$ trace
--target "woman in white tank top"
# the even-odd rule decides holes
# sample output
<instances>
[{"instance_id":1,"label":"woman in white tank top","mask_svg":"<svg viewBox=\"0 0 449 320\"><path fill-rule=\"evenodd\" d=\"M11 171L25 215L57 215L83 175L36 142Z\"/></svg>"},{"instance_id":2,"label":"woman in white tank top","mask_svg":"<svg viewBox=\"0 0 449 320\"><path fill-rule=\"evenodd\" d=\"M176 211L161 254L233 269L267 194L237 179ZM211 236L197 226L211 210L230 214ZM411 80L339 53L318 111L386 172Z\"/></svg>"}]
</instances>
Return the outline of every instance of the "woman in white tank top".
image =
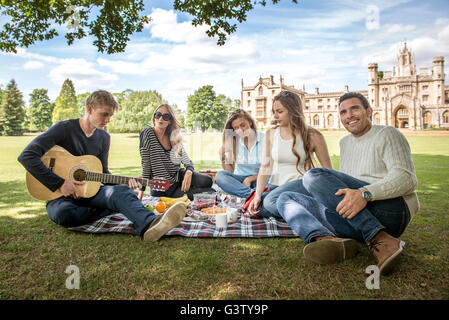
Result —
<instances>
[{"instance_id":1,"label":"woman in white tank top","mask_svg":"<svg viewBox=\"0 0 449 320\"><path fill-rule=\"evenodd\" d=\"M248 209L252 215L281 217L277 211L276 202L281 193L287 191L294 191L309 194L302 185L302 177L304 173L314 167L314 153L323 168L332 168L331 162L323 135L316 129L307 126L303 112L300 97L294 93L287 91L282 91L274 98L272 110L275 128L267 130L260 169L258 175L256 191L253 199ZM263 194L265 186L270 176L270 185L276 186L268 193Z\"/></svg>"}]
</instances>

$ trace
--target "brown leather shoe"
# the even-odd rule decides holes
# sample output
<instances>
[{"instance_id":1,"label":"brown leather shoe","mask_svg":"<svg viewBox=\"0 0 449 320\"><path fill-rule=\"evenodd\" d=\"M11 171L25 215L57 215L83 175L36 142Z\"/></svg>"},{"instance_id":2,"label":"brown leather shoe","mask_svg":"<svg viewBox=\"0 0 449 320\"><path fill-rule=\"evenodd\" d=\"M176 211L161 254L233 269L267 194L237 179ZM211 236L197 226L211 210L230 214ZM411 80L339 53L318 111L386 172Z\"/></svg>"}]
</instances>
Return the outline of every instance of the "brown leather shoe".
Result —
<instances>
[{"instance_id":1,"label":"brown leather shoe","mask_svg":"<svg viewBox=\"0 0 449 320\"><path fill-rule=\"evenodd\" d=\"M378 266L381 275L385 275L392 271L393 267L396 266L399 260L399 255L403 250L404 245L405 247L405 242L393 237L384 231L380 231L368 244L369 248L373 251L374 256L378 259Z\"/></svg>"},{"instance_id":2,"label":"brown leather shoe","mask_svg":"<svg viewBox=\"0 0 449 320\"><path fill-rule=\"evenodd\" d=\"M145 232L143 236L143 240L146 241L154 242L158 240L169 231L179 225L186 213L186 206L184 202L177 202L168 208L166 212L158 216L153 220L148 228Z\"/></svg>"},{"instance_id":3,"label":"brown leather shoe","mask_svg":"<svg viewBox=\"0 0 449 320\"><path fill-rule=\"evenodd\" d=\"M304 247L303 252L305 259L306 259L319 264L330 264L343 261L353 257L358 253L359 245L357 241L353 239L349 239L333 237L329 236L323 236L321 237L316 237L314 242L309 243Z\"/></svg>"}]
</instances>

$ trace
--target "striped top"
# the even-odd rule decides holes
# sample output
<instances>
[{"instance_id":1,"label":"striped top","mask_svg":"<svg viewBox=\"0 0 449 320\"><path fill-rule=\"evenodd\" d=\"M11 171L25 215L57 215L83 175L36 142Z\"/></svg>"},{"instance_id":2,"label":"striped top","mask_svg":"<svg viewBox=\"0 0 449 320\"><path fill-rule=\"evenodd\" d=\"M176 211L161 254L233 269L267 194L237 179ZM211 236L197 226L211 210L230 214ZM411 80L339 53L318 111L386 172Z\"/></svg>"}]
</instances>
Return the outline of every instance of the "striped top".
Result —
<instances>
[{"instance_id":1,"label":"striped top","mask_svg":"<svg viewBox=\"0 0 449 320\"><path fill-rule=\"evenodd\" d=\"M175 155L173 146L168 150L163 147L156 135L152 127L149 126L142 131L140 135L140 146L139 146L141 158L142 170L142 174L143 178L151 179L154 178L163 178L169 180L171 184L173 184L178 181L178 174L181 162L188 170L194 171L193 163L190 159L183 146L181 149L181 155Z\"/></svg>"}]
</instances>

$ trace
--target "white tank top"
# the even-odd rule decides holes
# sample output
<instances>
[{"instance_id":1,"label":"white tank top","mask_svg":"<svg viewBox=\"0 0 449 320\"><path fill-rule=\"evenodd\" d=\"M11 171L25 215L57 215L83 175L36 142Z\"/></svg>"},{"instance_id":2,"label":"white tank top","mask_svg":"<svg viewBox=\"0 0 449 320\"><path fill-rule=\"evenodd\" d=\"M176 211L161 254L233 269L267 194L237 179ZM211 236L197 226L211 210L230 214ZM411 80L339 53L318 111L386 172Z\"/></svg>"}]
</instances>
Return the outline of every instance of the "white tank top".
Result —
<instances>
[{"instance_id":1,"label":"white tank top","mask_svg":"<svg viewBox=\"0 0 449 320\"><path fill-rule=\"evenodd\" d=\"M297 157L293 154L292 149L293 138L288 140L283 139L280 134L280 127L277 127L274 132L271 151L271 157L273 161L273 169L270 184L272 184L280 186L294 180L301 179L303 175L296 170ZM305 173L305 160L306 156L303 141L301 136L297 134L296 139L295 151L299 154L300 158L299 168L302 173Z\"/></svg>"}]
</instances>

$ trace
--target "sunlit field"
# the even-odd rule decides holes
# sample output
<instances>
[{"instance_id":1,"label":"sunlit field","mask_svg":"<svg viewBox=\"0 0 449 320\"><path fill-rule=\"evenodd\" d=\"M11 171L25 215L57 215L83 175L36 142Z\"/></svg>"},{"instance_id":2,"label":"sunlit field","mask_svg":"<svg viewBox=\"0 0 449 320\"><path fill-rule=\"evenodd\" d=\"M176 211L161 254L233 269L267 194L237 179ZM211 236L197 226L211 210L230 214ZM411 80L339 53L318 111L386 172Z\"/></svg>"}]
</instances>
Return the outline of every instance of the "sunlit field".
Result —
<instances>
[{"instance_id":1,"label":"sunlit field","mask_svg":"<svg viewBox=\"0 0 449 320\"><path fill-rule=\"evenodd\" d=\"M419 182L418 191L421 207L401 238L407 243L398 270L389 276L381 278L379 290L368 290L365 285L367 266L376 263L368 248L363 248L357 257L340 264L325 266L312 265L303 259L302 251L304 244L300 238L238 239L209 239L174 237L165 237L156 243L145 243L139 237L119 234L96 235L72 232L51 222L47 216L44 203L33 199L26 190L24 170L16 159L20 152L34 136L0 137L0 264L0 299L239 299L449 299L449 149L449 132L441 131L405 132L410 144ZM138 134L113 134L112 138L109 165L112 173L130 176L141 175ZM221 133L184 135L185 147L195 164L195 168L219 168L218 149L221 144ZM338 140L347 133L343 131L324 132L334 168L338 169L339 155ZM78 265L80 272L80 290L68 290L64 284L68 275L64 272L69 265Z\"/></svg>"}]
</instances>

